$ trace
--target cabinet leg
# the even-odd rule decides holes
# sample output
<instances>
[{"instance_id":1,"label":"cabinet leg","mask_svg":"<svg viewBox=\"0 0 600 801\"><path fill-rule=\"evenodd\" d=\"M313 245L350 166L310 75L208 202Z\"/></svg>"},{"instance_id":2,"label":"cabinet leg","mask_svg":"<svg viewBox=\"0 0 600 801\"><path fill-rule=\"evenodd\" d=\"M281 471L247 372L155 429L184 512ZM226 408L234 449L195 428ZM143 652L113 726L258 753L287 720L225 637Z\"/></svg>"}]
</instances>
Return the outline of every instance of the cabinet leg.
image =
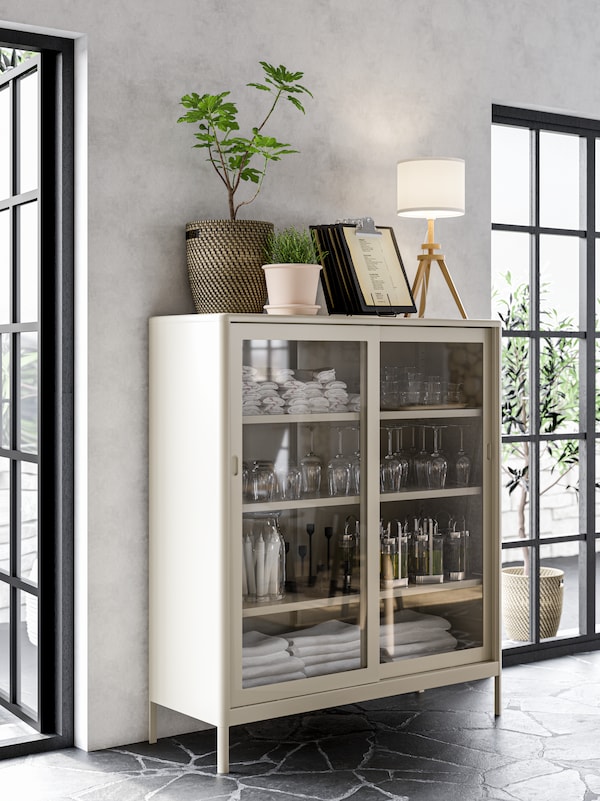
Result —
<instances>
[{"instance_id":1,"label":"cabinet leg","mask_svg":"<svg viewBox=\"0 0 600 801\"><path fill-rule=\"evenodd\" d=\"M502 702L501 693L501 675L494 676L494 711L496 717L501 715Z\"/></svg>"},{"instance_id":2,"label":"cabinet leg","mask_svg":"<svg viewBox=\"0 0 600 801\"><path fill-rule=\"evenodd\" d=\"M154 745L157 741L157 726L156 728L157 711L156 704L149 702L149 743Z\"/></svg>"},{"instance_id":3,"label":"cabinet leg","mask_svg":"<svg viewBox=\"0 0 600 801\"><path fill-rule=\"evenodd\" d=\"M217 726L217 774L229 773L229 728L226 724L222 726Z\"/></svg>"}]
</instances>

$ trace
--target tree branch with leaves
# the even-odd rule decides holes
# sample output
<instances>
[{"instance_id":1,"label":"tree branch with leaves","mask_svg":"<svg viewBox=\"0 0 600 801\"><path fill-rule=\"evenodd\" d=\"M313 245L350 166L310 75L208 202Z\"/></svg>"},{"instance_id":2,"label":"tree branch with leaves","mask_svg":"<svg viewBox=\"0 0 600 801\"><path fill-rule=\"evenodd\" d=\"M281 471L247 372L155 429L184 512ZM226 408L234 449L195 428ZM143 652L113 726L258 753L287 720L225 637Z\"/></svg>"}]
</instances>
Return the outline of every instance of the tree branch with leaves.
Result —
<instances>
[{"instance_id":1,"label":"tree branch with leaves","mask_svg":"<svg viewBox=\"0 0 600 801\"><path fill-rule=\"evenodd\" d=\"M579 384L578 377L579 345L576 337L543 336L540 340L539 365L539 432L545 434L554 434L567 422L579 423ZM536 432L531 432L530 351L530 337L517 335L503 338L502 359L502 421L504 434L522 436ZM503 468L507 480L506 487L510 495L518 492L517 513L518 538L526 539L525 521L530 489L531 448L528 440L503 443ZM539 496L543 495L567 478L579 460L577 443L570 439L541 440L540 462L548 460L550 464L545 485L538 488ZM524 332L530 329L529 285L523 283L513 288L511 274L507 273L504 277L509 288L509 297L499 301L500 309L499 316L506 331ZM573 330L573 319L560 317L555 309L547 309L543 301L545 294L544 287L541 292L540 320L544 330L557 332ZM523 548L524 571L527 576L530 571L529 549ZM564 483L565 490L579 487Z\"/></svg>"},{"instance_id":2,"label":"tree branch with leaves","mask_svg":"<svg viewBox=\"0 0 600 801\"><path fill-rule=\"evenodd\" d=\"M264 128L282 99L286 99L298 110L305 114L305 109L297 95L313 95L301 82L304 72L292 72L282 65L276 67L261 60L265 82L246 84L272 96L272 101L261 123L251 129L253 135L245 137L236 134L239 129L237 105L228 99L230 92L226 91L219 94L205 94L191 93L182 97L181 104L188 111L177 121L198 125L198 131L193 135L198 141L193 147L208 150L207 159L226 189L230 218L235 221L239 209L252 203L261 191L268 166L271 162L280 161L283 156L299 152L286 143L280 142L277 138L263 133ZM256 188L250 198L237 202L236 195L242 181L254 184ZM258 165L252 161L257 157Z\"/></svg>"}]
</instances>

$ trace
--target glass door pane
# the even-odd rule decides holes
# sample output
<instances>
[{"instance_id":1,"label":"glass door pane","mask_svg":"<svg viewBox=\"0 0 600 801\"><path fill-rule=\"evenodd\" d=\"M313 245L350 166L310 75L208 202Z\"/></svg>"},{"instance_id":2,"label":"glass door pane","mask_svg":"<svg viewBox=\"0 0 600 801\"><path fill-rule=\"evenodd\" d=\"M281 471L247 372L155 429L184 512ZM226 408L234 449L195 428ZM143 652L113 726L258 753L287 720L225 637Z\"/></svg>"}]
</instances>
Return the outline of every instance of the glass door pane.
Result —
<instances>
[{"instance_id":1,"label":"glass door pane","mask_svg":"<svg viewBox=\"0 0 600 801\"><path fill-rule=\"evenodd\" d=\"M361 526L361 435L363 431L361 404L366 345L357 341L286 341L267 339L243 341L242 396L243 432L242 575L242 687L246 689L346 672L366 666L365 618L366 608L364 597L366 544Z\"/></svg>"},{"instance_id":2,"label":"glass door pane","mask_svg":"<svg viewBox=\"0 0 600 801\"><path fill-rule=\"evenodd\" d=\"M380 580L381 663L398 663L418 657L454 652L483 645L483 466L482 461L483 385L483 346L480 342L434 343L385 343L381 347Z\"/></svg>"}]
</instances>

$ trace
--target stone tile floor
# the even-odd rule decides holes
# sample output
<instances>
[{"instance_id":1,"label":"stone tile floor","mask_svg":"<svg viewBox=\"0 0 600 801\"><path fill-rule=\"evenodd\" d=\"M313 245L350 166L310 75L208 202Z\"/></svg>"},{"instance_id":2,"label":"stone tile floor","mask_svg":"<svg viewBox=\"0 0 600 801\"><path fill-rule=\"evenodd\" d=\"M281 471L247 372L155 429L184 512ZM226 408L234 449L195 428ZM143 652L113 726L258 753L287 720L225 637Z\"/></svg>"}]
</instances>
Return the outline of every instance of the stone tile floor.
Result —
<instances>
[{"instance_id":1,"label":"stone tile floor","mask_svg":"<svg viewBox=\"0 0 600 801\"><path fill-rule=\"evenodd\" d=\"M143 743L87 754L75 749L0 761L0 798L5 801L290 801L297 798L306 801L384 801L391 798L412 801L588 801L600 798L600 651L505 669L503 676L503 714L496 720L493 714L493 683L488 680L233 728L231 735L231 772L225 776L216 776L215 737L213 730L162 740L155 746Z\"/></svg>"}]
</instances>

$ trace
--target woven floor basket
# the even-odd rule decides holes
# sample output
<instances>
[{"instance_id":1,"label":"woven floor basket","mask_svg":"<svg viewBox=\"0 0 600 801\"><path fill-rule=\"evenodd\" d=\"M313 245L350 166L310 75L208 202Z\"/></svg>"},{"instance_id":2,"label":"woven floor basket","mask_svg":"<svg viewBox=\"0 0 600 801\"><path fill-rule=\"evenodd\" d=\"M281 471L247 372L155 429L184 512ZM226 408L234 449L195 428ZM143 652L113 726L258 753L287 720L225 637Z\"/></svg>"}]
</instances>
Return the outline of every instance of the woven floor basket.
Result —
<instances>
[{"instance_id":1,"label":"woven floor basket","mask_svg":"<svg viewBox=\"0 0 600 801\"><path fill-rule=\"evenodd\" d=\"M263 313L263 307L267 301L266 283L262 266L265 262L265 252L269 235L273 234L274 226L269 222L241 220L205 220L186 223L186 252L189 282L197 313Z\"/></svg>"},{"instance_id":2,"label":"woven floor basket","mask_svg":"<svg viewBox=\"0 0 600 801\"><path fill-rule=\"evenodd\" d=\"M526 641L530 640L529 623L529 577L523 574L523 567L502 568L502 601L503 625L508 638L517 641ZM564 572L556 568L540 567L539 585L540 589L540 638L554 637L558 630L562 613Z\"/></svg>"}]
</instances>

